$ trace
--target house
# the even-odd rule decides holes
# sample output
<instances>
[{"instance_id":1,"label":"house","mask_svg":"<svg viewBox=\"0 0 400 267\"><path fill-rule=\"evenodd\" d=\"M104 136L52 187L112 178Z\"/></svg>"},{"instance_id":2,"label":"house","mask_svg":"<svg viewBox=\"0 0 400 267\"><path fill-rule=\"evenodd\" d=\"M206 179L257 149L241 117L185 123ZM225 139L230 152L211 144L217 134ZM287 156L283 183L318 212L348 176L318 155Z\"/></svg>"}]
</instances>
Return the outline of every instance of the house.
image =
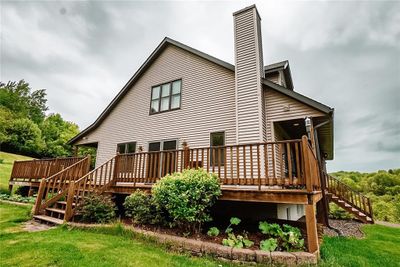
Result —
<instances>
[{"instance_id":1,"label":"house","mask_svg":"<svg viewBox=\"0 0 400 267\"><path fill-rule=\"evenodd\" d=\"M326 223L327 201L343 202L362 214L361 219L372 221L372 213L368 199L364 199L326 174L325 162L334 158L334 136L333 109L295 91L288 60L268 65L264 65L261 32L261 18L254 5L233 13L235 66L169 38L164 39L101 114L95 122L68 142L75 147L88 146L97 148L96 169L89 171L86 158L63 164L64 159L59 159L58 163L45 163L29 168L36 171L33 179L46 177L39 184L39 180L32 181L32 173L27 174L27 165L20 167L15 163L10 185L18 183L18 178L29 178L28 185L40 187L36 211L38 218L46 220L41 213L54 215L54 209L48 212L49 207L57 203L62 196L72 196L69 202L61 203L59 207L66 211L58 219L68 220L73 214L73 201L77 206L79 198L72 197L92 190L98 193L129 194L137 188L149 190L154 183L166 174L187 168L202 167L219 175L223 194L221 199L239 206L244 202L258 203L269 203L266 213L276 219L297 221L302 218L306 221L308 247L310 251L318 251L316 220ZM47 197L47 192L58 192L58 196Z\"/></svg>"}]
</instances>

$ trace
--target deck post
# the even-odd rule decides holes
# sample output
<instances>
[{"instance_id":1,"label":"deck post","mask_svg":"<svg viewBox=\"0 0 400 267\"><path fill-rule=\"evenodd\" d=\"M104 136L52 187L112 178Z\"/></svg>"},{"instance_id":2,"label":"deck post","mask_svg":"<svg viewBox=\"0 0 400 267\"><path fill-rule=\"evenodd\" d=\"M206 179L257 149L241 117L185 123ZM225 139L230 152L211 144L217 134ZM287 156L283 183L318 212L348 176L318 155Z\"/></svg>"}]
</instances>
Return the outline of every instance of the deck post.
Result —
<instances>
[{"instance_id":1,"label":"deck post","mask_svg":"<svg viewBox=\"0 0 400 267\"><path fill-rule=\"evenodd\" d=\"M70 221L69 220L72 215L72 206L74 198L75 188L75 182L73 179L69 185L67 196L67 200L65 212L64 218L64 222Z\"/></svg>"},{"instance_id":2,"label":"deck post","mask_svg":"<svg viewBox=\"0 0 400 267\"><path fill-rule=\"evenodd\" d=\"M312 192L313 190L312 180L310 167L310 163L308 144L308 140L307 136L303 135L302 140L302 151L304 162L304 170L306 187L307 191Z\"/></svg>"},{"instance_id":3,"label":"deck post","mask_svg":"<svg viewBox=\"0 0 400 267\"><path fill-rule=\"evenodd\" d=\"M86 172L82 174L82 176L86 175L90 170L91 162L91 156L89 153L87 156L87 164L85 172L86 170Z\"/></svg>"},{"instance_id":4,"label":"deck post","mask_svg":"<svg viewBox=\"0 0 400 267\"><path fill-rule=\"evenodd\" d=\"M184 164L184 169L186 169L190 168L190 150L188 145L187 142L183 142L183 146L184 154L183 152L184 162L183 160Z\"/></svg>"},{"instance_id":5,"label":"deck post","mask_svg":"<svg viewBox=\"0 0 400 267\"><path fill-rule=\"evenodd\" d=\"M307 237L308 251L312 253L319 251L318 236L317 227L314 204L307 204L305 208L306 221Z\"/></svg>"},{"instance_id":6,"label":"deck post","mask_svg":"<svg viewBox=\"0 0 400 267\"><path fill-rule=\"evenodd\" d=\"M8 190L9 190L10 195L12 195L13 185L14 184L9 184Z\"/></svg>"},{"instance_id":7,"label":"deck post","mask_svg":"<svg viewBox=\"0 0 400 267\"><path fill-rule=\"evenodd\" d=\"M42 206L42 201L45 189L46 189L46 179L44 178L42 178L38 191L37 197L35 203L34 211L34 215L36 215L40 214L41 204Z\"/></svg>"}]
</instances>

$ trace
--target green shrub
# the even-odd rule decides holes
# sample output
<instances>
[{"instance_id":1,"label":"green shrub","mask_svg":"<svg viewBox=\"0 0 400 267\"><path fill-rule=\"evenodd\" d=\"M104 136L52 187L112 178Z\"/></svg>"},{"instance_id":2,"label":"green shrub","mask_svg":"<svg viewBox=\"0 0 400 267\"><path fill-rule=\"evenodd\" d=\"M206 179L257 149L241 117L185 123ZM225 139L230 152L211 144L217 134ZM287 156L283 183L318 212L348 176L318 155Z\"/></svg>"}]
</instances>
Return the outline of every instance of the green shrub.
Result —
<instances>
[{"instance_id":1,"label":"green shrub","mask_svg":"<svg viewBox=\"0 0 400 267\"><path fill-rule=\"evenodd\" d=\"M80 206L78 210L81 214L84 221L96 223L106 223L110 221L115 218L115 205L109 196L99 195L94 194L90 194L84 197L82 205Z\"/></svg>"},{"instance_id":2,"label":"green shrub","mask_svg":"<svg viewBox=\"0 0 400 267\"><path fill-rule=\"evenodd\" d=\"M4 163L4 159L0 159L0 164L3 164Z\"/></svg>"},{"instance_id":3,"label":"green shrub","mask_svg":"<svg viewBox=\"0 0 400 267\"><path fill-rule=\"evenodd\" d=\"M275 251L278 246L277 239L273 238L268 238L270 239L262 240L260 243L260 249L264 251L270 251L268 252Z\"/></svg>"},{"instance_id":4,"label":"green shrub","mask_svg":"<svg viewBox=\"0 0 400 267\"><path fill-rule=\"evenodd\" d=\"M302 237L301 232L299 228L284 224L283 227L282 246L286 251L303 249L304 245L304 239L302 239Z\"/></svg>"},{"instance_id":5,"label":"green shrub","mask_svg":"<svg viewBox=\"0 0 400 267\"><path fill-rule=\"evenodd\" d=\"M27 203L35 203L36 198L34 197L24 197L19 195L13 194L15 195L5 194L1 194L0 192L0 200L4 200L16 202Z\"/></svg>"},{"instance_id":6,"label":"green shrub","mask_svg":"<svg viewBox=\"0 0 400 267\"><path fill-rule=\"evenodd\" d=\"M211 221L212 219L209 213L210 208L221 194L218 178L215 174L211 174L202 169L187 169L180 173L176 173L169 175L158 181L152 189L153 197L158 210L165 212L168 218L170 223L191 232L197 232L201 230L201 226L205 222Z\"/></svg>"},{"instance_id":7,"label":"green shrub","mask_svg":"<svg viewBox=\"0 0 400 267\"><path fill-rule=\"evenodd\" d=\"M233 233L228 233L228 238L224 239L223 239L222 243L225 247L226 246L237 248L241 248L245 247L247 248L251 247L254 243L253 241L249 240L246 233L245 233L242 235L236 235Z\"/></svg>"},{"instance_id":8,"label":"green shrub","mask_svg":"<svg viewBox=\"0 0 400 267\"><path fill-rule=\"evenodd\" d=\"M336 203L330 203L329 206L329 217L333 219L352 219L353 217L353 216L343 209L335 204Z\"/></svg>"},{"instance_id":9,"label":"green shrub","mask_svg":"<svg viewBox=\"0 0 400 267\"><path fill-rule=\"evenodd\" d=\"M260 250L273 251L278 248L281 250L291 251L294 250L300 250L304 248L304 239L302 239L301 232L299 228L284 224L283 227L275 223L271 224L267 222L259 222L259 228L263 234L267 235L268 239L264 240L260 243Z\"/></svg>"},{"instance_id":10,"label":"green shrub","mask_svg":"<svg viewBox=\"0 0 400 267\"><path fill-rule=\"evenodd\" d=\"M142 224L154 224L160 222L160 217L155 205L151 196L139 190L137 190L126 198L123 205L125 209L125 215L130 218L132 218L133 223Z\"/></svg>"},{"instance_id":11,"label":"green shrub","mask_svg":"<svg viewBox=\"0 0 400 267\"><path fill-rule=\"evenodd\" d=\"M235 225L236 225L240 224L241 220L239 218L235 217L231 217L230 222L230 223L226 229L225 228L225 233L229 234L230 233L233 231L233 228L230 226Z\"/></svg>"},{"instance_id":12,"label":"green shrub","mask_svg":"<svg viewBox=\"0 0 400 267\"><path fill-rule=\"evenodd\" d=\"M208 230L207 235L211 237L216 237L218 236L220 232L218 228L216 227L212 227Z\"/></svg>"}]
</instances>

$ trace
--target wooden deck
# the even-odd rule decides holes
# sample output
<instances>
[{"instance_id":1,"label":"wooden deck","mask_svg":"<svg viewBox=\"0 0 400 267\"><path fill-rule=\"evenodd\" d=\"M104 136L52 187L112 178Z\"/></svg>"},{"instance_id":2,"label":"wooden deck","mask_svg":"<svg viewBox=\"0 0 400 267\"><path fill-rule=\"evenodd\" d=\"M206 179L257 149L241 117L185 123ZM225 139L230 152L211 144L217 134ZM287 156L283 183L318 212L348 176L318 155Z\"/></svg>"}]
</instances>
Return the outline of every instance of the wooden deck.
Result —
<instances>
[{"instance_id":1,"label":"wooden deck","mask_svg":"<svg viewBox=\"0 0 400 267\"><path fill-rule=\"evenodd\" d=\"M322 197L319 165L316 154L307 137L303 136L301 140L234 145L217 147L208 147L190 148L186 146L182 149L156 152L141 152L129 154L118 154L89 172L90 158L78 158L28 161L15 163L9 184L25 183L33 187L38 187L38 195L35 206L34 214L43 219L45 215L54 216L54 210L61 210L56 217L68 222L74 216L76 209L82 202L84 196L90 193L100 194L104 193L119 194L129 194L138 189L149 191L156 182L169 173L178 172L188 168L202 168L218 176L222 191L221 200L257 202L305 204L309 250L313 252L318 250L315 211L315 205ZM65 203L60 203L63 198L67 199ZM54 205L60 208L54 209Z\"/></svg>"},{"instance_id":2,"label":"wooden deck","mask_svg":"<svg viewBox=\"0 0 400 267\"><path fill-rule=\"evenodd\" d=\"M222 192L221 200L252 202L259 202L293 204L301 204L305 206L305 212L308 248L311 253L319 250L318 238L316 224L316 203L321 204L320 200L327 194L330 199L367 223L373 223L371 203L368 198L348 187L338 180L327 175L320 177L320 167L316 154L307 137L303 136L301 140L291 140L287 141L213 147L190 148L186 146L182 149L157 152L142 152L130 154L118 154L89 172L90 157L80 158L68 158L22 161L15 161L10 179L9 185L26 185L38 188L38 196L36 201L34 213L37 218L51 222L52 218L65 221L69 221L74 216L76 208L81 204L84 196L90 193L129 194L138 189L150 192L153 185L164 176L170 173L179 172L188 168L202 168L218 176ZM323 184L328 185L324 190ZM64 197L67 201L61 201Z\"/></svg>"}]
</instances>

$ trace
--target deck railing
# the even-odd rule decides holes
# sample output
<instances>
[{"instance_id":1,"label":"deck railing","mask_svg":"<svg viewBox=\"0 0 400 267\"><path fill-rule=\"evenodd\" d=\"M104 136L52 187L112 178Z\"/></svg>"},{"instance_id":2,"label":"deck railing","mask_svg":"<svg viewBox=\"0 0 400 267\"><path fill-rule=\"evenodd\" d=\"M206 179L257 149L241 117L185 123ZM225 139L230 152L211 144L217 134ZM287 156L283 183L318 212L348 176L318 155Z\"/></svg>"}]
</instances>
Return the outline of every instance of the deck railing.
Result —
<instances>
[{"instance_id":1,"label":"deck railing","mask_svg":"<svg viewBox=\"0 0 400 267\"><path fill-rule=\"evenodd\" d=\"M370 198L369 198L361 193L354 190L350 187L336 178L327 174L326 176L328 187L328 191L343 200L350 205L363 213L368 216L373 220L372 206Z\"/></svg>"},{"instance_id":2,"label":"deck railing","mask_svg":"<svg viewBox=\"0 0 400 267\"><path fill-rule=\"evenodd\" d=\"M116 183L137 183L152 184L168 173L179 172L186 168L194 168L201 167L208 171L217 174L222 185L244 185L257 186L259 190L263 187L292 188L303 188L312 191L320 188L320 179L317 158L305 135L302 139L273 142L221 146L215 147L183 148L185 149L154 152L144 152L116 155L115 179Z\"/></svg>"},{"instance_id":3,"label":"deck railing","mask_svg":"<svg viewBox=\"0 0 400 267\"><path fill-rule=\"evenodd\" d=\"M39 214L47 207L66 196L69 186L73 181L78 179L84 175L89 172L90 164L90 156L88 156L63 169L47 178L42 178L38 191L35 207L34 213Z\"/></svg>"},{"instance_id":4,"label":"deck railing","mask_svg":"<svg viewBox=\"0 0 400 267\"><path fill-rule=\"evenodd\" d=\"M30 160L24 161L14 161L13 168L10 177L10 182L39 182L43 178L47 178L64 169L70 166L83 159L83 157L67 157L65 158L41 159Z\"/></svg>"}]
</instances>

